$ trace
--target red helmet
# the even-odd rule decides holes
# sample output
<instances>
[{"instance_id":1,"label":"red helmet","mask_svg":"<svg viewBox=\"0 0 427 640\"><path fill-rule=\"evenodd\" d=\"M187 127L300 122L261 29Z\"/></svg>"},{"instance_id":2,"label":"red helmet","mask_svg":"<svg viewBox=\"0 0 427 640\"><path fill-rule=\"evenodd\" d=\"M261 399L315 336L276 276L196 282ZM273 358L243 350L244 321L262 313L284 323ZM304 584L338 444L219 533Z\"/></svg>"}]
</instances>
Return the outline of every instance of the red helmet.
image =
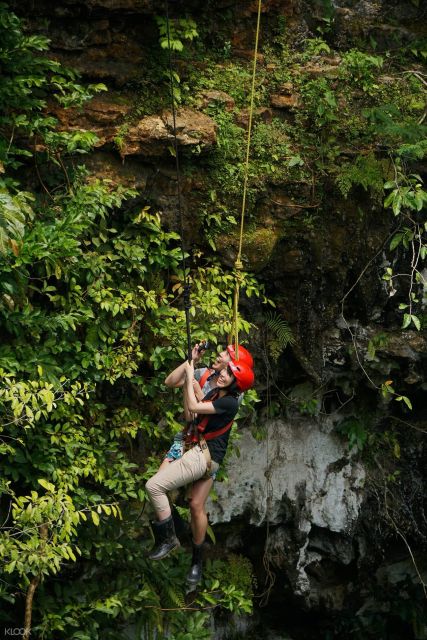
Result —
<instances>
[{"instance_id":1,"label":"red helmet","mask_svg":"<svg viewBox=\"0 0 427 640\"><path fill-rule=\"evenodd\" d=\"M238 347L238 358L237 360L235 345L233 344L227 346L227 351L233 361L248 365L253 370L253 358L249 351L244 347L240 345Z\"/></svg>"},{"instance_id":2,"label":"red helmet","mask_svg":"<svg viewBox=\"0 0 427 640\"><path fill-rule=\"evenodd\" d=\"M243 392L249 389L253 386L254 382L254 373L252 369L245 363L241 362L239 358L239 361L232 360L228 365L228 366L235 378L236 382L236 386L238 387L239 391Z\"/></svg>"}]
</instances>

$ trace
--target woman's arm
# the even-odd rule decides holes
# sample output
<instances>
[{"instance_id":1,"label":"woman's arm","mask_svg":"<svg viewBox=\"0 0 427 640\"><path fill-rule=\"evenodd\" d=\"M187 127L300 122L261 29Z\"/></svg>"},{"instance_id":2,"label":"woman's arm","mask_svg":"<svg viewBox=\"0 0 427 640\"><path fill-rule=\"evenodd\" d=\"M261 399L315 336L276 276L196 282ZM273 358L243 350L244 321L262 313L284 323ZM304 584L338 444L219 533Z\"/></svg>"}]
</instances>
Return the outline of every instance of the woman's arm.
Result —
<instances>
[{"instance_id":1,"label":"woman's arm","mask_svg":"<svg viewBox=\"0 0 427 640\"><path fill-rule=\"evenodd\" d=\"M197 401L202 401L204 397L204 395L199 383L196 379L193 379L193 387Z\"/></svg>"},{"instance_id":2,"label":"woman's arm","mask_svg":"<svg viewBox=\"0 0 427 640\"><path fill-rule=\"evenodd\" d=\"M165 380L165 385L174 388L181 387L184 385L185 377L185 364L187 363L182 363L167 376Z\"/></svg>"},{"instance_id":3,"label":"woman's arm","mask_svg":"<svg viewBox=\"0 0 427 640\"><path fill-rule=\"evenodd\" d=\"M212 402L202 402L197 399L195 394L193 385L194 367L193 363L186 362L184 365L186 378L185 381L185 389L187 397L187 405L190 412L201 414L217 414Z\"/></svg>"},{"instance_id":4,"label":"woman's arm","mask_svg":"<svg viewBox=\"0 0 427 640\"><path fill-rule=\"evenodd\" d=\"M183 395L184 413L185 421L190 422L193 420L194 416L190 411L188 407L188 396L186 386L184 386L183 391Z\"/></svg>"},{"instance_id":5,"label":"woman's arm","mask_svg":"<svg viewBox=\"0 0 427 640\"><path fill-rule=\"evenodd\" d=\"M169 387L175 388L183 386L185 381L185 369L187 362L187 360L175 369L166 377L165 381L165 385ZM192 360L197 363L201 356L198 350L199 345L197 344L193 347L192 354Z\"/></svg>"}]
</instances>

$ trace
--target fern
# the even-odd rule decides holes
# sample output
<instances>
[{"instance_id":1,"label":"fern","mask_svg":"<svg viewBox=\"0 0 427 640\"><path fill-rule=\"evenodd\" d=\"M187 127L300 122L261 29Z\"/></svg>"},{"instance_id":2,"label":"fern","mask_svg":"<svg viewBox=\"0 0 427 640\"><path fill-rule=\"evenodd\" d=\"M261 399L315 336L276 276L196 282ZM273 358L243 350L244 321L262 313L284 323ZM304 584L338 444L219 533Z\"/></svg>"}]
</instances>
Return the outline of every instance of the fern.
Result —
<instances>
[{"instance_id":1,"label":"fern","mask_svg":"<svg viewBox=\"0 0 427 640\"><path fill-rule=\"evenodd\" d=\"M291 330L287 322L283 319L281 315L271 311L266 314L265 319L266 324L267 328L275 334L279 340L283 350L288 344L294 344L295 340Z\"/></svg>"},{"instance_id":2,"label":"fern","mask_svg":"<svg viewBox=\"0 0 427 640\"><path fill-rule=\"evenodd\" d=\"M396 154L408 160L423 159L427 153L427 139L424 139L414 144L405 144L398 148Z\"/></svg>"},{"instance_id":3,"label":"fern","mask_svg":"<svg viewBox=\"0 0 427 640\"><path fill-rule=\"evenodd\" d=\"M426 126L414 121L405 121L404 117L398 107L393 104L385 104L380 106L364 109L361 114L369 121L374 135L379 135L387 139L389 143L411 144L415 144L426 135Z\"/></svg>"},{"instance_id":4,"label":"fern","mask_svg":"<svg viewBox=\"0 0 427 640\"><path fill-rule=\"evenodd\" d=\"M336 182L343 196L347 197L350 191L353 186L362 186L367 192L368 188L374 196L381 197L383 193L384 172L381 162L377 160L373 154L365 156L359 156L354 163L350 163L343 166L336 178Z\"/></svg>"},{"instance_id":5,"label":"fern","mask_svg":"<svg viewBox=\"0 0 427 640\"><path fill-rule=\"evenodd\" d=\"M265 317L265 323L267 330L273 334L272 336L268 336L267 341L270 354L274 361L277 361L281 354L288 345L289 344L294 344L295 340L291 330L287 322L283 319L281 315L274 312L268 312Z\"/></svg>"},{"instance_id":6,"label":"fern","mask_svg":"<svg viewBox=\"0 0 427 640\"><path fill-rule=\"evenodd\" d=\"M149 585L161 605L162 608L185 608L185 597L182 589L176 586L176 582L180 582L175 571L166 570L165 572L161 572L153 571L150 577L150 583Z\"/></svg>"}]
</instances>

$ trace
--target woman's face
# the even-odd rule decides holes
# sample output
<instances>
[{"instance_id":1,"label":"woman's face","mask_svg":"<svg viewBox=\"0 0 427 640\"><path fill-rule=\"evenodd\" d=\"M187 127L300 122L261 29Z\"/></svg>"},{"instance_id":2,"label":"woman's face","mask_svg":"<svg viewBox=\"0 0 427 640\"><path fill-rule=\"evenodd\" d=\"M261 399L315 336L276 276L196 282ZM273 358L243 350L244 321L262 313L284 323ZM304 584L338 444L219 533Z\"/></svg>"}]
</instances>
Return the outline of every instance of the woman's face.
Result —
<instances>
[{"instance_id":1,"label":"woman's face","mask_svg":"<svg viewBox=\"0 0 427 640\"><path fill-rule=\"evenodd\" d=\"M220 388L224 388L229 386L234 382L235 378L228 366L227 368L222 369L217 379L217 387Z\"/></svg>"},{"instance_id":2,"label":"woman's face","mask_svg":"<svg viewBox=\"0 0 427 640\"><path fill-rule=\"evenodd\" d=\"M212 368L216 371L221 371L221 370L226 368L231 359L231 358L227 350L225 350L218 354L215 360L212 364Z\"/></svg>"}]
</instances>

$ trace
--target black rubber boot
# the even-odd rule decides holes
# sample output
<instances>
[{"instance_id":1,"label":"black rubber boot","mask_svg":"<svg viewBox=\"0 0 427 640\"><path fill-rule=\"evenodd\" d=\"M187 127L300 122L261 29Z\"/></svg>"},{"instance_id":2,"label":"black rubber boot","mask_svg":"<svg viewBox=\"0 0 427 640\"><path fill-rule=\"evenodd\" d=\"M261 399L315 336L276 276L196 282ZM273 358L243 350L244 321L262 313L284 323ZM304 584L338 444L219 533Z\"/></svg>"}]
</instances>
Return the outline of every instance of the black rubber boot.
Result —
<instances>
[{"instance_id":1,"label":"black rubber boot","mask_svg":"<svg viewBox=\"0 0 427 640\"><path fill-rule=\"evenodd\" d=\"M172 551L180 546L179 540L176 536L172 516L168 516L170 517L162 521L158 521L152 523L155 540L155 546L148 556L150 560L160 560L164 558Z\"/></svg>"},{"instance_id":2,"label":"black rubber boot","mask_svg":"<svg viewBox=\"0 0 427 640\"><path fill-rule=\"evenodd\" d=\"M172 517L176 534L179 539L181 543L189 543L191 539L191 531L189 523L181 517L175 505L172 505Z\"/></svg>"},{"instance_id":3,"label":"black rubber boot","mask_svg":"<svg viewBox=\"0 0 427 640\"><path fill-rule=\"evenodd\" d=\"M203 552L204 542L198 545L193 542L193 552L191 566L190 570L187 575L186 579L189 586L194 588L201 582L202 578L202 570Z\"/></svg>"}]
</instances>

